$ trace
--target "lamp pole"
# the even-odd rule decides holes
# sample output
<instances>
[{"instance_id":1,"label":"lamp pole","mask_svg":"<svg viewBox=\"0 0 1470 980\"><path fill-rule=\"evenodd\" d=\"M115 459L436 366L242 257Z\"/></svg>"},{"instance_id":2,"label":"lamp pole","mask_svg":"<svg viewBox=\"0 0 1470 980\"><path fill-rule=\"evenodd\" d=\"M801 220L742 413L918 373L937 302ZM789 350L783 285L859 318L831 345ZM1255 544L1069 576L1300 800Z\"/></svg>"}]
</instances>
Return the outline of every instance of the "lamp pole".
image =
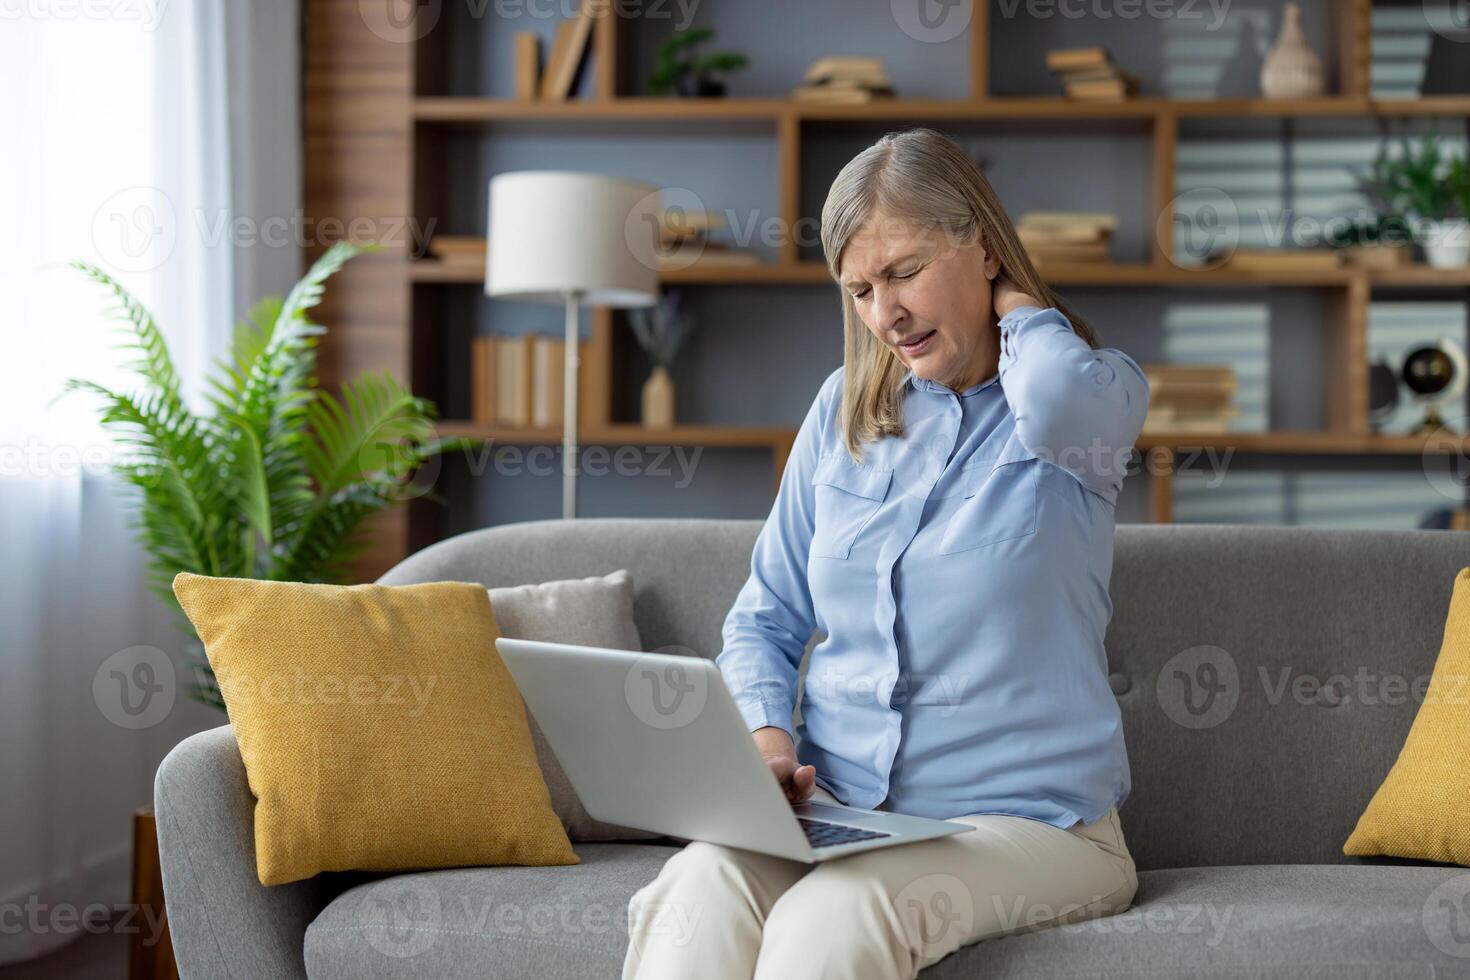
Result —
<instances>
[{"instance_id":1,"label":"lamp pole","mask_svg":"<svg viewBox=\"0 0 1470 980\"><path fill-rule=\"evenodd\" d=\"M576 510L576 457L578 442L578 383L580 363L579 350L580 346L578 312L583 295L581 291L574 290L565 292L564 414L563 439L563 518L574 519Z\"/></svg>"}]
</instances>

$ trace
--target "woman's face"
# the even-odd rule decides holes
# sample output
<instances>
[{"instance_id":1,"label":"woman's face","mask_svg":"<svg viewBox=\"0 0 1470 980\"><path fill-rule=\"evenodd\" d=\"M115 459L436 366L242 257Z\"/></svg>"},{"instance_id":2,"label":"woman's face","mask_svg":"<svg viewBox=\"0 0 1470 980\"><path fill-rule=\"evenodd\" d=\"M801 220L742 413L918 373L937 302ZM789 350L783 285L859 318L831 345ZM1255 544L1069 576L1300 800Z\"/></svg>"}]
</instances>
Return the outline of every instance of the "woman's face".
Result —
<instances>
[{"instance_id":1,"label":"woman's face","mask_svg":"<svg viewBox=\"0 0 1470 980\"><path fill-rule=\"evenodd\" d=\"M940 228L929 229L879 213L862 226L846 244L839 262L839 281L852 298L858 315L875 338L893 351L917 376L961 391L994 375L999 357L999 338L992 298L992 278L999 272L999 261L980 245L957 246Z\"/></svg>"}]
</instances>

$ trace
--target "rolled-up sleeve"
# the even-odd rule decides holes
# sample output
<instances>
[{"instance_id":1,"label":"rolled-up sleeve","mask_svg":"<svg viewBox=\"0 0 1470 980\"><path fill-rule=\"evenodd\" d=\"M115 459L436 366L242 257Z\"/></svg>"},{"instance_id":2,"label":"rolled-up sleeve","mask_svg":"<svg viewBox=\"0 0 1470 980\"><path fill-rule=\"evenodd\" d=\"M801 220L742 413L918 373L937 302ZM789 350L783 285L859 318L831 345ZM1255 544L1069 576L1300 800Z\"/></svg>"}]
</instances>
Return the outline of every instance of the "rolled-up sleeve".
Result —
<instances>
[{"instance_id":1,"label":"rolled-up sleeve","mask_svg":"<svg viewBox=\"0 0 1470 980\"><path fill-rule=\"evenodd\" d=\"M750 731L771 725L782 728L795 739L792 722L799 665L806 646L817 626L807 579L807 565L815 518L812 479L828 430L835 398L840 397L841 368L827 378L797 432L772 509L754 545L749 575L723 625L723 650L714 660Z\"/></svg>"},{"instance_id":2,"label":"rolled-up sleeve","mask_svg":"<svg viewBox=\"0 0 1470 980\"><path fill-rule=\"evenodd\" d=\"M1149 384L1139 365L1128 355L1113 348L1093 349L1073 330L1065 315L1053 307L1021 306L1000 319L1001 350L998 370L1001 385L1015 420L1016 434L1029 452L1068 471L1086 487L1115 503L1149 406Z\"/></svg>"}]
</instances>

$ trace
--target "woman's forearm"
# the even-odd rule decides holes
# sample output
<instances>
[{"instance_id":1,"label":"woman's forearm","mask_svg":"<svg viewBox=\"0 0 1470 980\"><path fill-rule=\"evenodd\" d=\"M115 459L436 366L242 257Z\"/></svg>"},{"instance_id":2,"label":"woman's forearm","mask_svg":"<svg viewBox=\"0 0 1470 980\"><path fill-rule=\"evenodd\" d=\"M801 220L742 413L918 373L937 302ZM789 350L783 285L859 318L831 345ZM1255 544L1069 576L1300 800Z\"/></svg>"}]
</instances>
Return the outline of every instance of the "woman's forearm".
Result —
<instances>
[{"instance_id":1,"label":"woman's forearm","mask_svg":"<svg viewBox=\"0 0 1470 980\"><path fill-rule=\"evenodd\" d=\"M795 759L796 755L794 743L789 733L780 727L768 726L755 730L752 734L763 756L783 755Z\"/></svg>"}]
</instances>

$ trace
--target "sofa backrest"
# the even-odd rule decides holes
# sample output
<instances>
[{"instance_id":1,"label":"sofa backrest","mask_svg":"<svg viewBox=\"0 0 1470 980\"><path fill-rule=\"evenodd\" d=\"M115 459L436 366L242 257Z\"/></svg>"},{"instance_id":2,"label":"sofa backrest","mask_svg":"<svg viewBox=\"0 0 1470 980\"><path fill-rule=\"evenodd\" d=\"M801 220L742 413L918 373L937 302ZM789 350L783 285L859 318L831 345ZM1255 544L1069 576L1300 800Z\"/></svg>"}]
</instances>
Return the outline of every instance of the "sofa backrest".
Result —
<instances>
[{"instance_id":1,"label":"sofa backrest","mask_svg":"<svg viewBox=\"0 0 1470 980\"><path fill-rule=\"evenodd\" d=\"M1110 679L1122 710L1133 786L1119 814L1139 869L1257 863L1362 863L1341 853L1341 846L1394 761L1415 714L1439 649L1454 577L1470 560L1470 533L1444 531L1382 531L1213 525L1119 526L1112 579L1114 614L1106 639ZM585 519L507 525L460 535L414 554L382 578L387 585L450 579L496 587L630 570L637 593L635 613L645 648L717 656L724 617L746 577L759 521Z\"/></svg>"}]
</instances>

